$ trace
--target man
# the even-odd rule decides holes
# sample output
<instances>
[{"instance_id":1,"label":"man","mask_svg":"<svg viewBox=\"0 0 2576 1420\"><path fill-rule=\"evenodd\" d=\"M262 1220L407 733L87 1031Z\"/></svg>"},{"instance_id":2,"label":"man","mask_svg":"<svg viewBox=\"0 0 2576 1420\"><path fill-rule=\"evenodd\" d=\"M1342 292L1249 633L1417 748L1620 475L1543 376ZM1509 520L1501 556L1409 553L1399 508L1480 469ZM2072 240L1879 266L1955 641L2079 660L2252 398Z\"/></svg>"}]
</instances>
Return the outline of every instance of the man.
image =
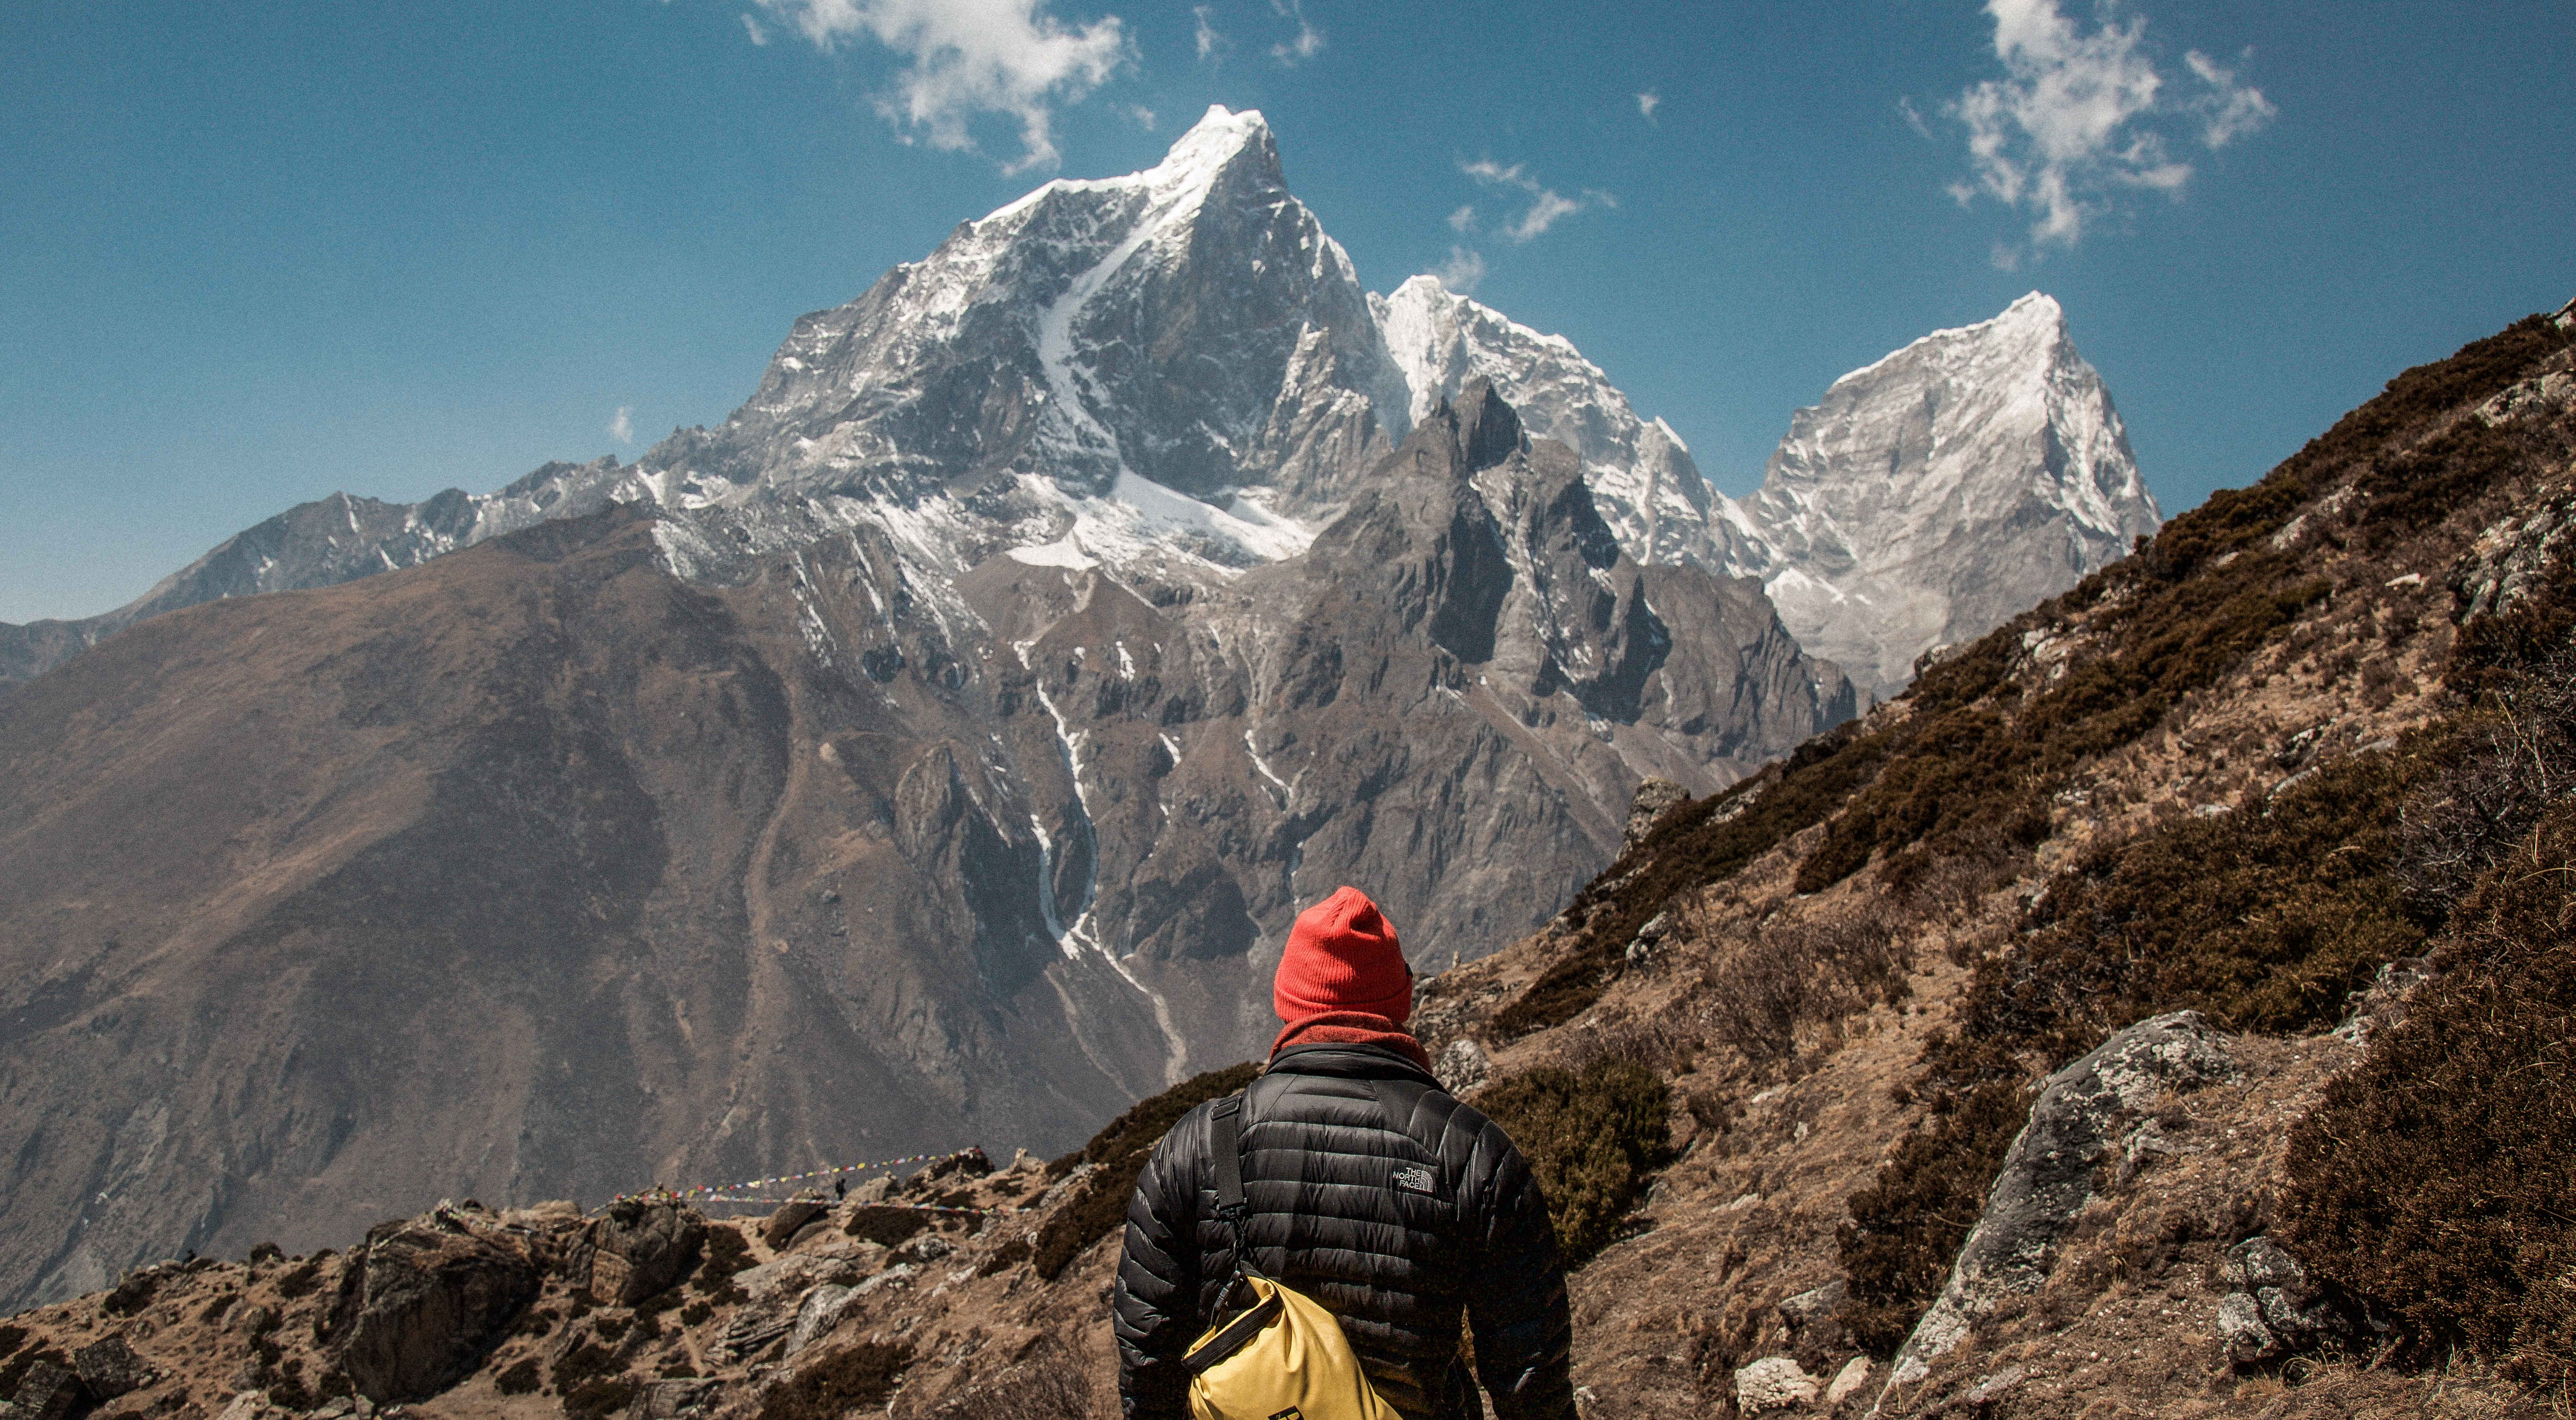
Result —
<instances>
[{"instance_id":1,"label":"man","mask_svg":"<svg viewBox=\"0 0 2576 1420\"><path fill-rule=\"evenodd\" d=\"M1401 1028L1411 1013L1412 978L1394 931L1367 896L1347 885L1297 918L1274 981L1274 1006L1285 1025L1241 1109L1241 1166L1254 1264L1333 1311L1375 1390L1407 1420L1459 1420L1482 1413L1460 1349L1462 1312L1472 1330L1476 1372L1502 1420L1573 1420L1567 1295L1545 1202L1521 1155L1499 1127L1442 1090L1420 1045ZM1127 1420L1180 1420L1190 1414L1183 1353L1226 1307L1233 1266L1231 1235L1217 1214L1211 1101L1186 1114L1155 1148L1131 1201L1113 1307Z\"/></svg>"}]
</instances>

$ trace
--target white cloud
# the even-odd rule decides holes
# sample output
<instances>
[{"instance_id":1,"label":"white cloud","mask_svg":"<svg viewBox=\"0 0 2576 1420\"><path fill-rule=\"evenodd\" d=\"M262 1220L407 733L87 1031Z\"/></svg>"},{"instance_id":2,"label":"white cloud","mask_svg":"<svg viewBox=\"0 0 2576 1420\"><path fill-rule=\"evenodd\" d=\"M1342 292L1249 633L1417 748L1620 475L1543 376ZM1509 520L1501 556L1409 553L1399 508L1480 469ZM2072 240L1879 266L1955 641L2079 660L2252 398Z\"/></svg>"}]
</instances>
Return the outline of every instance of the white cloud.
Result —
<instances>
[{"instance_id":1,"label":"white cloud","mask_svg":"<svg viewBox=\"0 0 2576 1420\"><path fill-rule=\"evenodd\" d=\"M1129 105L1128 111L1133 119L1148 133L1156 131L1159 118L1153 109L1144 105Z\"/></svg>"},{"instance_id":2,"label":"white cloud","mask_svg":"<svg viewBox=\"0 0 2576 1420\"><path fill-rule=\"evenodd\" d=\"M975 151L967 122L978 114L999 114L1019 123L1022 155L1003 165L1005 173L1054 164L1060 159L1052 137L1052 113L1058 105L1080 100L1128 62L1129 50L1122 23L1114 14L1083 25L1069 25L1044 12L1048 0L756 0L762 8L828 53L850 39L871 39L908 62L877 107L911 142L916 136L943 150Z\"/></svg>"},{"instance_id":3,"label":"white cloud","mask_svg":"<svg viewBox=\"0 0 2576 1420\"><path fill-rule=\"evenodd\" d=\"M1972 182L1954 184L1950 193L1964 205L1983 195L2030 214L2032 246L2073 246L2089 223L2113 211L2118 191L2143 189L2178 194L2193 174L2192 165L2170 154L2166 130L2176 119L2197 125L2200 144L2212 150L2260 129L2276 112L2263 95L2196 51L2185 56L2193 84L2178 83L2159 70L2145 41L2145 19L2119 15L2117 0L2100 0L2089 27L2060 13L2057 0L1986 0L1996 26L1994 45L2007 76L1972 85L1944 109L1944 115L1966 126ZM1923 129L1919 115L1906 105L1908 120Z\"/></svg>"},{"instance_id":4,"label":"white cloud","mask_svg":"<svg viewBox=\"0 0 2576 1420\"><path fill-rule=\"evenodd\" d=\"M769 42L769 34L750 13L743 13L739 17L746 31L750 41L755 46L766 46Z\"/></svg>"},{"instance_id":5,"label":"white cloud","mask_svg":"<svg viewBox=\"0 0 2576 1420\"><path fill-rule=\"evenodd\" d=\"M1655 122L1655 114L1662 101L1658 93L1652 90L1636 93L1635 100L1642 118L1651 124Z\"/></svg>"},{"instance_id":6,"label":"white cloud","mask_svg":"<svg viewBox=\"0 0 2576 1420\"><path fill-rule=\"evenodd\" d=\"M632 406L619 406L616 411L607 431L613 439L622 444L629 444L633 443Z\"/></svg>"},{"instance_id":7,"label":"white cloud","mask_svg":"<svg viewBox=\"0 0 2576 1420\"><path fill-rule=\"evenodd\" d=\"M1464 234L1473 228L1475 220L1475 208L1471 205L1461 205L1452 212L1447 219L1447 223L1454 231Z\"/></svg>"},{"instance_id":8,"label":"white cloud","mask_svg":"<svg viewBox=\"0 0 2576 1420\"><path fill-rule=\"evenodd\" d=\"M1325 46L1324 36L1304 17L1301 0L1270 0L1271 9L1280 18L1293 20L1297 31L1291 39L1272 46L1270 51L1272 58L1285 67L1292 67L1320 53Z\"/></svg>"},{"instance_id":9,"label":"white cloud","mask_svg":"<svg viewBox=\"0 0 2576 1420\"><path fill-rule=\"evenodd\" d=\"M1595 203L1616 208L1616 200L1608 193L1586 189L1582 199L1568 199L1529 176L1519 164L1503 166L1487 158L1460 165L1462 172L1488 186L1516 189L1528 195L1532 205L1517 218L1503 224L1498 233L1514 243L1525 243L1548 231L1556 222Z\"/></svg>"},{"instance_id":10,"label":"white cloud","mask_svg":"<svg viewBox=\"0 0 2576 1420\"><path fill-rule=\"evenodd\" d=\"M1193 6L1195 25L1194 37L1197 57L1202 60L1214 59L1230 46L1230 42L1213 25L1211 17L1213 7L1209 5Z\"/></svg>"},{"instance_id":11,"label":"white cloud","mask_svg":"<svg viewBox=\"0 0 2576 1420\"><path fill-rule=\"evenodd\" d=\"M1432 273L1446 289L1460 295L1471 295L1486 273L1486 263L1479 252L1461 245L1453 245L1445 262Z\"/></svg>"}]
</instances>

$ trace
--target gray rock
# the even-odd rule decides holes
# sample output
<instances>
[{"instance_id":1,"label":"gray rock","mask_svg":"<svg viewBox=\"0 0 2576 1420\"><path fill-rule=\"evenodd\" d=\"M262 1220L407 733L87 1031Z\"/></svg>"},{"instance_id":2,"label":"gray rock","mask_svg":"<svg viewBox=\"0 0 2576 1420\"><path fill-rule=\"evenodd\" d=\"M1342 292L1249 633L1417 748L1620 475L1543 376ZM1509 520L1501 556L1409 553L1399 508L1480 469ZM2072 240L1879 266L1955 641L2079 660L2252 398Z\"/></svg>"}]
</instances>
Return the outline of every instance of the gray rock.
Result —
<instances>
[{"instance_id":1,"label":"gray rock","mask_svg":"<svg viewBox=\"0 0 2576 1420\"><path fill-rule=\"evenodd\" d=\"M677 1420L709 1413L722 1395L718 1381L702 1380L666 1380L647 1383L642 1389L630 1413L634 1420Z\"/></svg>"},{"instance_id":2,"label":"gray rock","mask_svg":"<svg viewBox=\"0 0 2576 1420\"><path fill-rule=\"evenodd\" d=\"M2216 1315L2216 1330L2223 1349L2230 1359L2239 1363L2255 1363L2280 1354L2280 1343L2264 1322L2259 1302L2250 1294L2239 1291L2225 1294L2220 1300Z\"/></svg>"},{"instance_id":3,"label":"gray rock","mask_svg":"<svg viewBox=\"0 0 2576 1420\"><path fill-rule=\"evenodd\" d=\"M541 1278L520 1237L470 1215L442 1210L426 1217L380 1224L348 1259L332 1327L332 1350L359 1391L378 1403L431 1396L475 1369L506 1334L510 1325L539 1292Z\"/></svg>"},{"instance_id":4,"label":"gray rock","mask_svg":"<svg viewBox=\"0 0 2576 1420\"><path fill-rule=\"evenodd\" d=\"M1804 1327L1830 1314L1841 1305L1847 1294L1847 1279L1837 1277L1818 1287L1792 1296L1779 1302L1779 1309L1793 1326Z\"/></svg>"},{"instance_id":5,"label":"gray rock","mask_svg":"<svg viewBox=\"0 0 2576 1420\"><path fill-rule=\"evenodd\" d=\"M791 1359L825 1335L862 1299L862 1295L851 1288L827 1284L816 1288L807 1295L797 1312L783 1355Z\"/></svg>"},{"instance_id":6,"label":"gray rock","mask_svg":"<svg viewBox=\"0 0 2576 1420\"><path fill-rule=\"evenodd\" d=\"M2106 1153L2121 1146L2120 1123L2144 1113L2164 1089L2190 1090L2229 1077L2233 1072L2220 1035L2199 1013L2184 1011L2153 1018L2128 1028L2047 1079L1990 1192L1986 1208L1964 1244L1943 1291L1901 1349L1892 1366L1889 1385L1910 1384L1927 1374L1930 1362L1960 1344L1974 1321L2007 1295L2035 1291L2045 1280L2054 1242L2092 1196L2093 1169Z\"/></svg>"},{"instance_id":7,"label":"gray rock","mask_svg":"<svg viewBox=\"0 0 2576 1420\"><path fill-rule=\"evenodd\" d=\"M1647 836L1655 822L1670 808L1689 799L1688 790L1667 778L1649 777L1640 782L1634 794L1623 834L1622 852L1631 851Z\"/></svg>"},{"instance_id":8,"label":"gray rock","mask_svg":"<svg viewBox=\"0 0 2576 1420\"><path fill-rule=\"evenodd\" d=\"M1434 1074L1451 1094L1463 1094L1482 1084L1490 1073L1490 1058L1482 1046L1470 1038L1462 1037L1451 1043L1434 1063Z\"/></svg>"},{"instance_id":9,"label":"gray rock","mask_svg":"<svg viewBox=\"0 0 2576 1420\"><path fill-rule=\"evenodd\" d=\"M153 1371L136 1356L120 1336L110 1336L72 1352L73 1364L83 1386L92 1398L103 1402L127 1394L153 1380Z\"/></svg>"},{"instance_id":10,"label":"gray rock","mask_svg":"<svg viewBox=\"0 0 2576 1420\"><path fill-rule=\"evenodd\" d=\"M1749 1414L1770 1410L1802 1406L1816 1399L1822 1388L1816 1378L1808 1375L1794 1358L1783 1355L1759 1359L1733 1372L1739 1410Z\"/></svg>"}]
</instances>

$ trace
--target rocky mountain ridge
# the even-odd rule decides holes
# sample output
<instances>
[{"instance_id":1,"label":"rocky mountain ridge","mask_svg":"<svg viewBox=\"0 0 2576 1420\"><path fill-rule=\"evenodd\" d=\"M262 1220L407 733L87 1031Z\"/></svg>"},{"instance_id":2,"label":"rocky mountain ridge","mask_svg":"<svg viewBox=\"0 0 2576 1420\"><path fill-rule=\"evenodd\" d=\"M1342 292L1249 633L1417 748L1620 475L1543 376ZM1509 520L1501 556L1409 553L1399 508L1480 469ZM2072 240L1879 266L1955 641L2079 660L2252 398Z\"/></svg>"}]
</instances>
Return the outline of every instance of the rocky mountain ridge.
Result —
<instances>
[{"instance_id":1,"label":"rocky mountain ridge","mask_svg":"<svg viewBox=\"0 0 2576 1420\"><path fill-rule=\"evenodd\" d=\"M1212 108L1154 168L1119 178L1056 181L956 231L924 260L899 266L853 303L800 318L744 406L718 428L679 431L632 462L549 463L490 495L451 490L415 506L333 495L239 534L129 606L82 621L0 627L0 686L22 680L142 618L218 597L322 586L409 565L542 521L643 501L667 513L658 542L673 571L690 580L735 585L766 557L867 525L892 537L916 582L935 587L1003 549L1031 560L1104 565L1137 586L1203 587L1300 549L1355 491L1350 482L1436 405L1485 379L1537 433L1576 450L1602 517L1631 558L1763 578L1801 637L1865 667L1864 689L1892 694L1928 645L1965 639L2097 566L2158 520L2098 377L2074 352L2056 303L2034 292L1991 322L1935 334L1837 382L1823 406L1799 414L1758 495L1741 506L1710 487L1669 425L1644 418L1576 348L1417 276L1383 297L1364 291L1347 256L1286 188L1273 135L1259 114Z\"/></svg>"}]
</instances>

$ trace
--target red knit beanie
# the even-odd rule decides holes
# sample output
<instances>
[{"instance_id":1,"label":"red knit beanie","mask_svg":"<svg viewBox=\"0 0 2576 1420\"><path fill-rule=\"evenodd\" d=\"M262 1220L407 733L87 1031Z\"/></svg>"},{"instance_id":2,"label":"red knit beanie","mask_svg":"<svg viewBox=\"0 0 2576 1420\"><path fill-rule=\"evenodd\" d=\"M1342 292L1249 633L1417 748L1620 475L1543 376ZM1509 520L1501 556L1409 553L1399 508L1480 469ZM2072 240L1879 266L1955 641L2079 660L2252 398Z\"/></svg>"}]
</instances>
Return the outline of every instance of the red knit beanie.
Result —
<instances>
[{"instance_id":1,"label":"red knit beanie","mask_svg":"<svg viewBox=\"0 0 2576 1420\"><path fill-rule=\"evenodd\" d=\"M1412 975L1403 958L1395 930L1366 895L1355 888L1343 885L1332 896L1300 913L1292 929L1274 981L1274 1007L1281 1020L1291 1023L1326 1012L1364 1012L1401 1024L1409 1017L1412 1001Z\"/></svg>"}]
</instances>

